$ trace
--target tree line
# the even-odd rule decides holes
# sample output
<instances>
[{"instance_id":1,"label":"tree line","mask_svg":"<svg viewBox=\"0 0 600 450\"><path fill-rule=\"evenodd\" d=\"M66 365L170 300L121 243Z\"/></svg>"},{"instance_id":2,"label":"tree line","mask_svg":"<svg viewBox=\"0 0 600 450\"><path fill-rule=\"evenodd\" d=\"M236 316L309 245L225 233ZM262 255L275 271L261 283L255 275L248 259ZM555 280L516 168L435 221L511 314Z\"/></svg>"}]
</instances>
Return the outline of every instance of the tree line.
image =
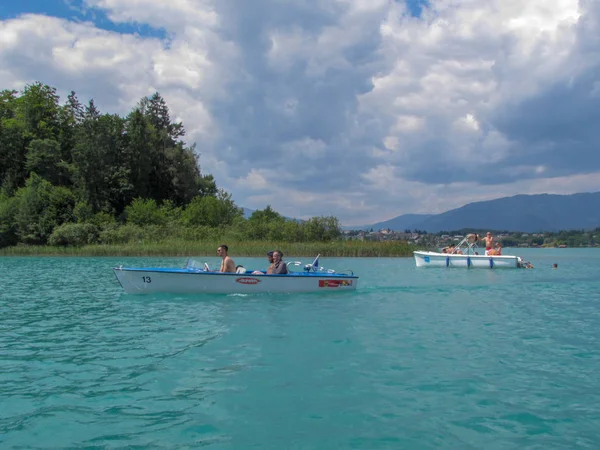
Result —
<instances>
[{"instance_id":1,"label":"tree line","mask_svg":"<svg viewBox=\"0 0 600 450\"><path fill-rule=\"evenodd\" d=\"M502 230L491 230L499 243L505 247L517 247L521 246L534 247L556 247L560 246L575 247L595 247L600 246L600 226L590 230L561 230L557 232L545 231L544 232L530 233ZM428 235L431 242L439 243L440 237L444 235L453 236L457 235L464 236L470 233L477 233L480 237L485 235L486 230L461 229L462 230L444 231Z\"/></svg>"},{"instance_id":2,"label":"tree line","mask_svg":"<svg viewBox=\"0 0 600 450\"><path fill-rule=\"evenodd\" d=\"M156 239L166 235L182 239L227 238L294 242L309 241L330 241L340 237L340 226L336 217L314 217L306 221L288 220L269 207L256 211L247 219L226 191L218 188L212 175L202 173L195 147L184 142L185 130L183 124L172 120L166 102L158 93L142 98L126 117L100 112L92 100L83 105L72 91L62 105L55 88L38 82L26 86L22 91L4 90L0 92L0 247L19 245L81 245L101 243L114 244Z\"/></svg>"}]
</instances>

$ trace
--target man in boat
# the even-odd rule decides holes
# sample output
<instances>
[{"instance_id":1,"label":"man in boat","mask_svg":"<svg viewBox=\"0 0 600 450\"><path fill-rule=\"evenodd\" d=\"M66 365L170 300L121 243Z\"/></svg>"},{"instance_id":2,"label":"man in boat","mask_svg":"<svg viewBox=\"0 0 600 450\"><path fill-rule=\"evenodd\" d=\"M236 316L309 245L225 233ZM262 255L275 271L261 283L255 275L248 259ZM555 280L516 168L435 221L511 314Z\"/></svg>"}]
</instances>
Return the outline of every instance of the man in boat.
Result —
<instances>
[{"instance_id":1,"label":"man in boat","mask_svg":"<svg viewBox=\"0 0 600 450\"><path fill-rule=\"evenodd\" d=\"M236 267L234 262L232 258L228 256L228 246L223 244L223 245L219 246L217 250L218 255L222 257L222 261L221 266L219 272L226 273L236 273Z\"/></svg>"},{"instance_id":2,"label":"man in boat","mask_svg":"<svg viewBox=\"0 0 600 450\"><path fill-rule=\"evenodd\" d=\"M273 269L274 263L273 257L274 251L268 251L267 254L269 265L266 271L266 274L269 274L273 273ZM265 271L256 270L252 273L255 274L265 274Z\"/></svg>"},{"instance_id":3,"label":"man in boat","mask_svg":"<svg viewBox=\"0 0 600 450\"><path fill-rule=\"evenodd\" d=\"M486 236L482 239L485 241L486 246L485 250L485 254L488 255L491 250L495 247L495 240L491 233L492 232L487 232Z\"/></svg>"},{"instance_id":4,"label":"man in boat","mask_svg":"<svg viewBox=\"0 0 600 450\"><path fill-rule=\"evenodd\" d=\"M273 253L273 269L272 274L286 274L288 273L287 264L282 260L283 254L280 250L275 250Z\"/></svg>"}]
</instances>

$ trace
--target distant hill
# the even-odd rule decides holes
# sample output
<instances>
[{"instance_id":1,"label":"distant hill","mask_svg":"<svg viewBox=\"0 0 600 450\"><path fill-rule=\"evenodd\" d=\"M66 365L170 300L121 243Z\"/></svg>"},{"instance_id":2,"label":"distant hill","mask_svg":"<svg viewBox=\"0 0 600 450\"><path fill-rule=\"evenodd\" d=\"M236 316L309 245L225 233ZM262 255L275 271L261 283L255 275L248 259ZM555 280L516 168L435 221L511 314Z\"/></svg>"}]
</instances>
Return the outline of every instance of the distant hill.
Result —
<instances>
[{"instance_id":1,"label":"distant hill","mask_svg":"<svg viewBox=\"0 0 600 450\"><path fill-rule=\"evenodd\" d=\"M536 195L518 195L494 200L471 203L459 208L435 215L425 216L420 220L411 221L405 218L417 218L421 215L404 215L366 227L377 229L388 228L400 231L408 228L422 230L432 233L465 229L481 229L532 232L589 229L600 227L600 192L565 195L542 194Z\"/></svg>"},{"instance_id":2,"label":"distant hill","mask_svg":"<svg viewBox=\"0 0 600 450\"><path fill-rule=\"evenodd\" d=\"M388 229L388 228L392 230L403 231L407 229L414 229L419 227L417 225L430 218L434 216L430 214L405 214L386 221L376 223L370 226L369 229L372 228L375 230L384 229Z\"/></svg>"}]
</instances>

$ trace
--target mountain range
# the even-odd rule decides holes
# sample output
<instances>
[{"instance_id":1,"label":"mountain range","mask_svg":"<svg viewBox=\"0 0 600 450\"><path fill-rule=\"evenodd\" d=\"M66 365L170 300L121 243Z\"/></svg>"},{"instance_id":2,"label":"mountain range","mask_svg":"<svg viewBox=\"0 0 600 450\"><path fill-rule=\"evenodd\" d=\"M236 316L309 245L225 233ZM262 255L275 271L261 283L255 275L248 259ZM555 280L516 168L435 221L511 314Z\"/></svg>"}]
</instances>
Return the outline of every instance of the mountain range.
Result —
<instances>
[{"instance_id":1,"label":"mountain range","mask_svg":"<svg viewBox=\"0 0 600 450\"><path fill-rule=\"evenodd\" d=\"M555 232L565 230L593 229L600 226L600 192L565 195L544 194L532 195L519 195L492 200L470 203L464 206L435 215L421 214L406 214L385 221L359 227L344 226L343 229L390 229L400 231L408 229L425 231L433 233L466 229L479 230L516 231L533 233L547 231Z\"/></svg>"}]
</instances>

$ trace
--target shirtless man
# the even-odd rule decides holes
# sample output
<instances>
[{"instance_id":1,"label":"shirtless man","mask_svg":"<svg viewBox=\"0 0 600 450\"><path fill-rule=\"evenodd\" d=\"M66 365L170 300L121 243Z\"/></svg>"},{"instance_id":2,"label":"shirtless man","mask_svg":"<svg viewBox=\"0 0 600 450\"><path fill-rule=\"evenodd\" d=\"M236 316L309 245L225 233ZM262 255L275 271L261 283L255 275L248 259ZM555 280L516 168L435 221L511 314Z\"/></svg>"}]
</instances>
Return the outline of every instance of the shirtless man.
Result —
<instances>
[{"instance_id":1,"label":"shirtless man","mask_svg":"<svg viewBox=\"0 0 600 450\"><path fill-rule=\"evenodd\" d=\"M485 251L486 255L487 255L489 251L493 249L495 245L495 241L493 236L492 236L491 232L487 232L486 236L482 239L485 241L486 245Z\"/></svg>"},{"instance_id":2,"label":"shirtless man","mask_svg":"<svg viewBox=\"0 0 600 450\"><path fill-rule=\"evenodd\" d=\"M217 250L218 255L222 257L222 261L221 266L219 272L228 273L235 273L236 271L235 264L232 258L228 256L228 246L223 244L223 245L219 246Z\"/></svg>"}]
</instances>

